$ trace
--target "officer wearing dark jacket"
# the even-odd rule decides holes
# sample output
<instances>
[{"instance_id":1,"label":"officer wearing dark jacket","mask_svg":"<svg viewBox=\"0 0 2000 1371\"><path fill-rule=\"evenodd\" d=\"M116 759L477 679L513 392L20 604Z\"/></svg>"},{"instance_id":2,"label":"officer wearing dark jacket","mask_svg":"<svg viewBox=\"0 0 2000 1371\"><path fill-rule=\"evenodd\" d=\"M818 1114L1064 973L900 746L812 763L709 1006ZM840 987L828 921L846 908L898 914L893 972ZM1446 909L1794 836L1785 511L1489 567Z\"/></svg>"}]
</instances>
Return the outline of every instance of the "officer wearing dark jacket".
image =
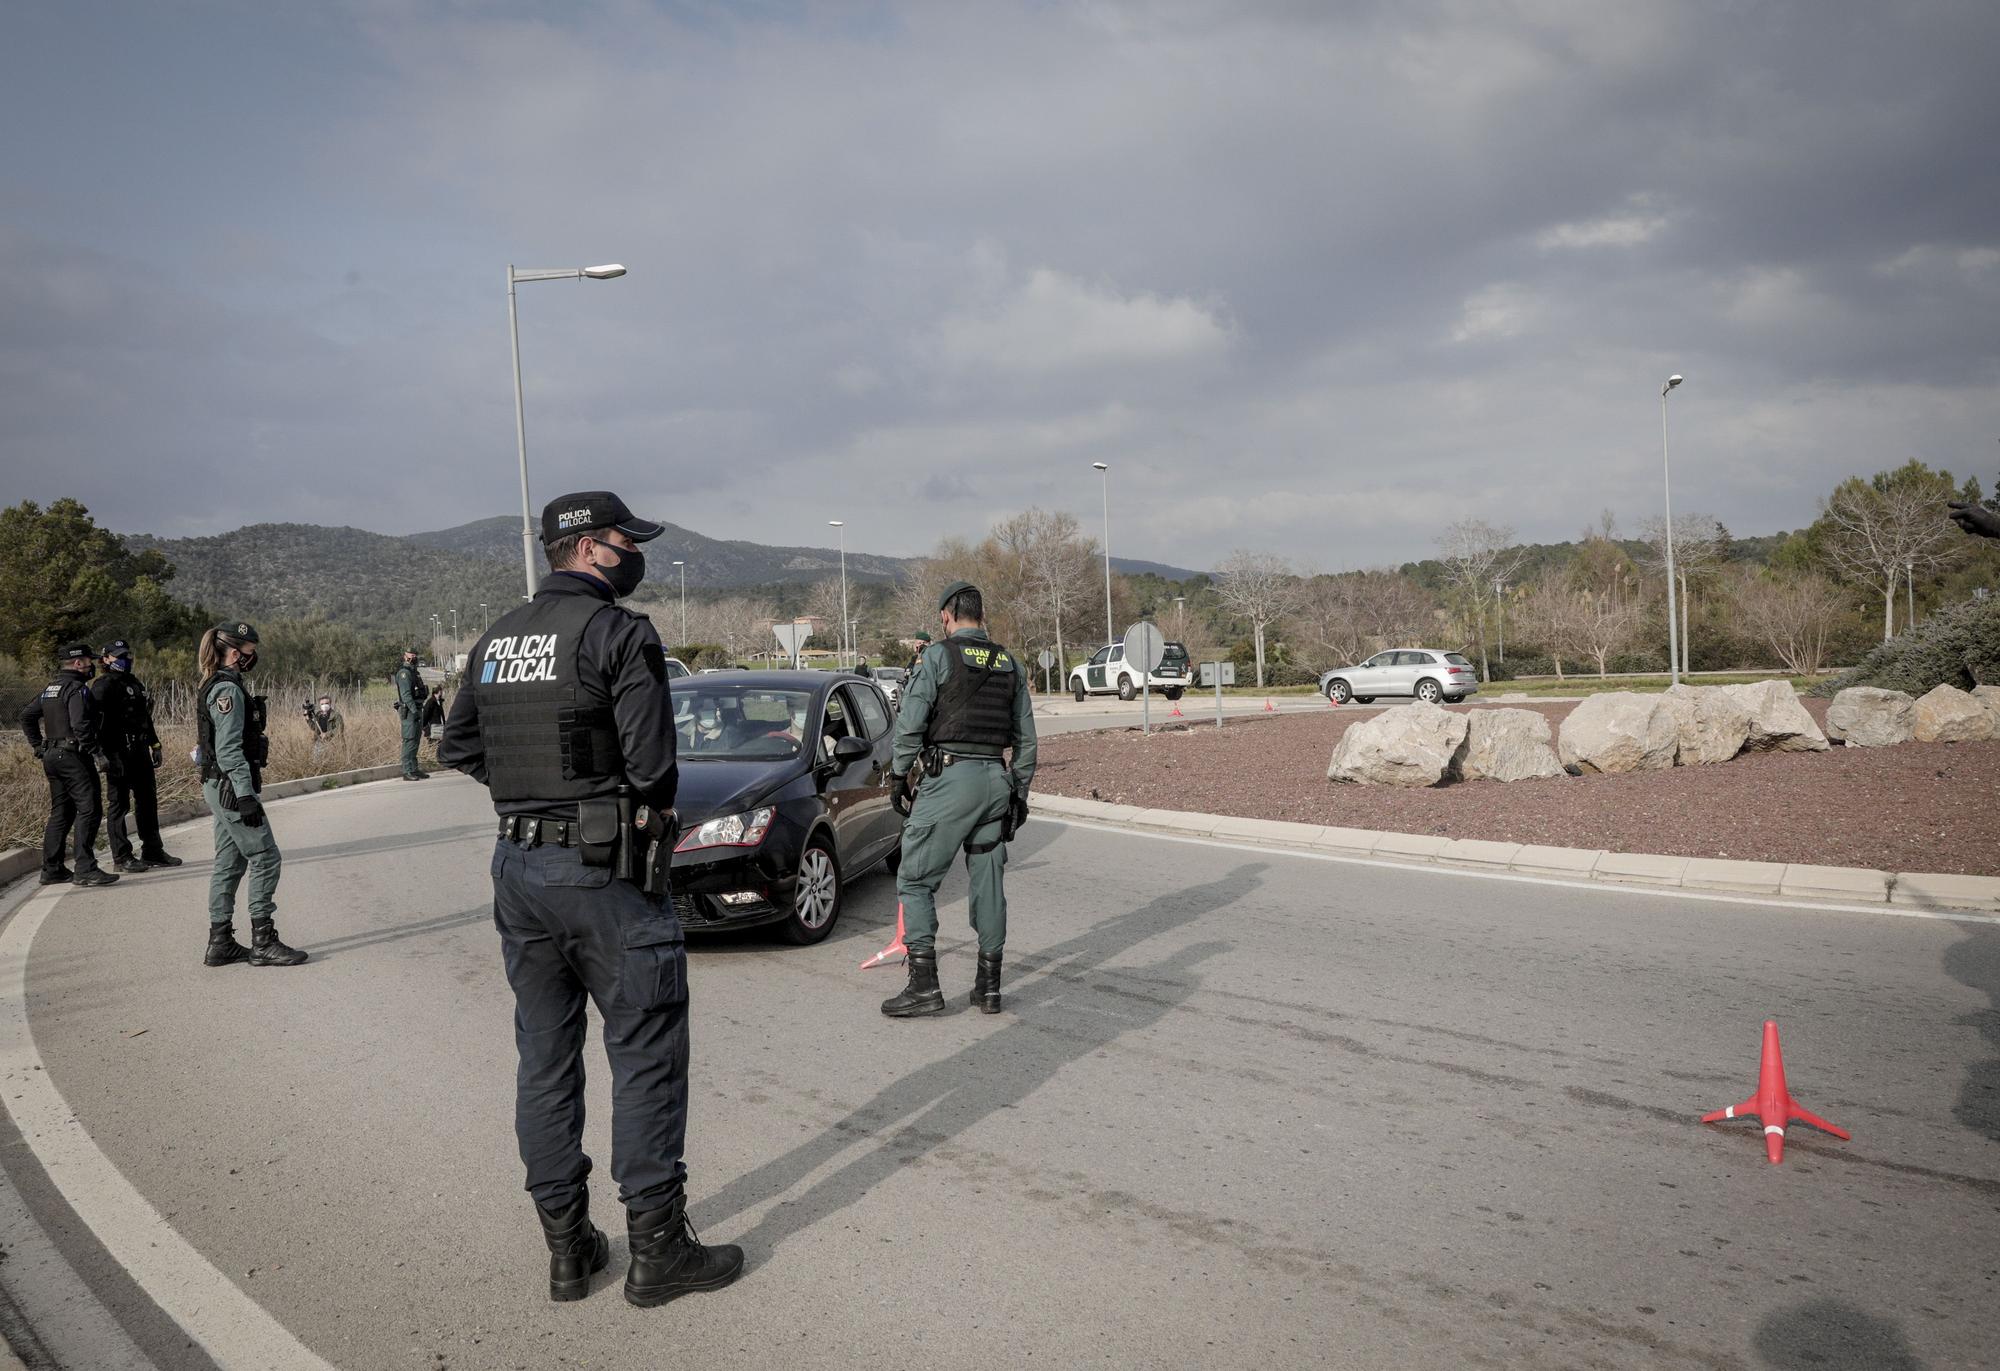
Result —
<instances>
[{"instance_id":1,"label":"officer wearing dark jacket","mask_svg":"<svg viewBox=\"0 0 2000 1371\"><path fill-rule=\"evenodd\" d=\"M417 649L413 647L405 649L401 663L392 676L397 692L396 708L401 720L401 780L429 779L429 773L422 771L418 761L418 747L425 705L429 692L419 670Z\"/></svg>"},{"instance_id":2,"label":"officer wearing dark jacket","mask_svg":"<svg viewBox=\"0 0 2000 1371\"><path fill-rule=\"evenodd\" d=\"M132 650L122 638L109 644L102 653L103 670L88 686L101 714L99 732L104 755L107 786L107 820L112 856L119 872L138 874L154 867L176 867L184 863L164 850L159 829L155 772L162 763L161 745L154 726L150 693L132 671ZM136 854L125 822L130 812L141 842Z\"/></svg>"},{"instance_id":3,"label":"officer wearing dark jacket","mask_svg":"<svg viewBox=\"0 0 2000 1371\"><path fill-rule=\"evenodd\" d=\"M1007 842L1022 817L1037 758L1037 739L1026 675L1010 651L987 637L982 596L976 588L960 580L945 589L938 604L945 639L925 647L905 684L893 739L891 768L899 806L912 789L896 878L910 968L907 988L881 1005L884 1015L906 1017L939 1013L945 1007L937 973L935 893L960 849L966 854L969 914L979 946L971 1003L988 1014L1001 1010L1001 971L1007 914L1003 880Z\"/></svg>"},{"instance_id":4,"label":"officer wearing dark jacket","mask_svg":"<svg viewBox=\"0 0 2000 1371\"><path fill-rule=\"evenodd\" d=\"M97 772L92 759L100 753L97 707L87 683L94 670L94 653L88 644L77 643L64 646L57 655L61 668L54 681L24 710L21 721L25 737L41 762L50 787L51 813L45 829L40 882L44 885L72 882L80 886L110 885L119 877L100 869L94 850L101 816L101 799ZM65 842L72 839L74 870L62 865Z\"/></svg>"},{"instance_id":5,"label":"officer wearing dark jacket","mask_svg":"<svg viewBox=\"0 0 2000 1371\"><path fill-rule=\"evenodd\" d=\"M613 1079L612 1172L626 1210L631 1254L624 1297L640 1307L727 1285L742 1269L741 1248L702 1245L686 1218L684 1150L688 1088L688 1002L684 937L663 881L672 850L670 816L678 777L671 701L661 640L646 617L617 605L645 575L640 544L661 534L662 525L635 517L616 495L598 490L559 497L544 509L541 532L552 570L530 602L498 619L472 649L439 746L440 760L488 786L501 824L493 860L494 916L516 1005L518 1144L549 1250L551 1299L581 1299L608 1258L608 1239L591 1223L586 1181L593 1164L582 1148L586 996L598 1006ZM642 851L648 858L634 883L624 862Z\"/></svg>"}]
</instances>

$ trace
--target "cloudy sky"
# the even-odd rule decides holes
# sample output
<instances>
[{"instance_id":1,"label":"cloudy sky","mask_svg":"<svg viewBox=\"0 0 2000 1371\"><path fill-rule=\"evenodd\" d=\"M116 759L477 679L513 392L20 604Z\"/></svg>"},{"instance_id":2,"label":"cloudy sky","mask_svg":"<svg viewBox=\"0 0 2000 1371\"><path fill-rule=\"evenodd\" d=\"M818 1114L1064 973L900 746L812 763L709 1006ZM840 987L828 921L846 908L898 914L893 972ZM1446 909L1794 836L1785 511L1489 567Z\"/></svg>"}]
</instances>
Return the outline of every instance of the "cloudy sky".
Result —
<instances>
[{"instance_id":1,"label":"cloudy sky","mask_svg":"<svg viewBox=\"0 0 2000 1371\"><path fill-rule=\"evenodd\" d=\"M1992 484L2000 458L2000 4L1677 0L1163 0L1159 3L486 3L481 0L73 0L10 9L0 90L0 501L76 494L115 529L189 535L284 519L408 533L518 508L505 269L625 262L624 280L523 285L519 300L534 494L609 484L640 508L715 536L825 544L825 519L846 518L851 547L907 555L1034 503L1100 518L1095 460L1110 462L1113 552L1200 567L1249 546L1325 570L1425 556L1444 523L1479 515L1538 540L1570 537L1607 506L1628 530L1659 505L1661 379L1687 374L1672 403L1676 508L1713 512L1742 534L1803 525L1836 479L1918 457Z\"/></svg>"}]
</instances>

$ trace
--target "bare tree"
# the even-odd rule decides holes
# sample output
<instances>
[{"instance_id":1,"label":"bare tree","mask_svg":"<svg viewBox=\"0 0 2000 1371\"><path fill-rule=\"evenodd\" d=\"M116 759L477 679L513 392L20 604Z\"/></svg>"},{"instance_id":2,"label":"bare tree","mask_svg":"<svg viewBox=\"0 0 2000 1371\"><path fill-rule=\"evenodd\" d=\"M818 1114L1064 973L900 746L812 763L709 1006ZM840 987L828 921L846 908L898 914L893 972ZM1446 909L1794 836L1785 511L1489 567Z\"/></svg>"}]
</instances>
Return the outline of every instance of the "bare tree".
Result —
<instances>
[{"instance_id":1,"label":"bare tree","mask_svg":"<svg viewBox=\"0 0 2000 1371\"><path fill-rule=\"evenodd\" d=\"M1481 662L1481 681L1490 681L1485 632L1485 608L1496 594L1495 583L1511 579L1523 561L1522 554L1508 550L1515 538L1511 527L1491 525L1482 520L1466 520L1450 525L1438 541L1446 579L1470 611Z\"/></svg>"},{"instance_id":2,"label":"bare tree","mask_svg":"<svg viewBox=\"0 0 2000 1371\"><path fill-rule=\"evenodd\" d=\"M1582 603L1592 592L1577 585L1571 576L1551 575L1533 584L1517 602L1513 613L1521 636L1545 648L1552 660L1558 680L1563 679L1563 660L1566 655L1573 659L1582 655L1586 649L1579 646Z\"/></svg>"},{"instance_id":3,"label":"bare tree","mask_svg":"<svg viewBox=\"0 0 2000 1371\"><path fill-rule=\"evenodd\" d=\"M1689 513L1674 517L1672 543L1674 570L1679 592L1679 630L1680 670L1684 674L1690 671L1691 580L1696 582L1722 564L1727 552L1727 534L1719 520L1709 514ZM1649 550L1643 559L1647 568L1666 575L1666 522L1657 516L1641 523L1641 535Z\"/></svg>"},{"instance_id":4,"label":"bare tree","mask_svg":"<svg viewBox=\"0 0 2000 1371\"><path fill-rule=\"evenodd\" d=\"M1095 590L1091 574L1099 550L1096 542L1082 533L1078 520L1070 513L1032 508L994 527L993 540L1018 564L1024 623L1031 623L1030 641L1051 642L1058 658L1067 670L1065 617L1075 628L1079 596L1084 596L1086 609Z\"/></svg>"},{"instance_id":5,"label":"bare tree","mask_svg":"<svg viewBox=\"0 0 2000 1371\"><path fill-rule=\"evenodd\" d=\"M1327 575L1313 575L1301 581L1298 607L1292 617L1295 631L1329 667L1356 662L1373 652L1426 636L1434 624L1436 609L1434 598L1411 578L1393 570L1368 570Z\"/></svg>"},{"instance_id":6,"label":"bare tree","mask_svg":"<svg viewBox=\"0 0 2000 1371\"><path fill-rule=\"evenodd\" d=\"M1880 589L1884 600L1884 642L1894 636L1894 598L1900 579L1947 565L1959 551L1957 531L1945 516L1945 501L1958 493L1951 485L1913 463L1900 471L1877 477L1873 484L1854 477L1842 483L1823 506L1823 519L1829 533L1822 543L1827 557L1842 575Z\"/></svg>"},{"instance_id":7,"label":"bare tree","mask_svg":"<svg viewBox=\"0 0 2000 1371\"><path fill-rule=\"evenodd\" d=\"M688 609L689 637L694 642L720 645L732 660L740 660L758 652L770 652L776 648L770 629L775 611L769 601L745 596L730 596L703 602L690 602Z\"/></svg>"},{"instance_id":8,"label":"bare tree","mask_svg":"<svg viewBox=\"0 0 2000 1371\"><path fill-rule=\"evenodd\" d=\"M1276 555L1236 550L1216 568L1220 580L1216 591L1226 606L1251 623L1255 655L1257 687L1265 685L1265 630L1295 610L1299 600L1299 581L1287 564Z\"/></svg>"},{"instance_id":9,"label":"bare tree","mask_svg":"<svg viewBox=\"0 0 2000 1371\"><path fill-rule=\"evenodd\" d=\"M1827 663L1829 640L1853 609L1841 588L1823 576L1807 572L1787 574L1754 574L1742 576L1732 588L1732 598L1738 614L1772 650L1789 673L1801 676L1817 676Z\"/></svg>"},{"instance_id":10,"label":"bare tree","mask_svg":"<svg viewBox=\"0 0 2000 1371\"><path fill-rule=\"evenodd\" d=\"M1631 644L1641 622L1637 605L1630 601L1618 601L1607 595L1583 591L1578 593L1572 631L1575 650L1594 659L1600 679L1607 674L1609 657Z\"/></svg>"}]
</instances>

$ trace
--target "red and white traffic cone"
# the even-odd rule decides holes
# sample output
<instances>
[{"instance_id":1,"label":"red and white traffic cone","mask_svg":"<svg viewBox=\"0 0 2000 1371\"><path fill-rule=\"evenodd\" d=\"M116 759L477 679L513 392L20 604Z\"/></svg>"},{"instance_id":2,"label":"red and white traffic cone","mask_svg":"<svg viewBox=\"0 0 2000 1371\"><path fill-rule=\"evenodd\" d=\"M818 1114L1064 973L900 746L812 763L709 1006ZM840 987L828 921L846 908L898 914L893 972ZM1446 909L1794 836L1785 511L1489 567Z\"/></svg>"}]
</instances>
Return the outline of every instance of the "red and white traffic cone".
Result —
<instances>
[{"instance_id":1,"label":"red and white traffic cone","mask_svg":"<svg viewBox=\"0 0 2000 1371\"><path fill-rule=\"evenodd\" d=\"M859 968L864 970L887 964L892 957L907 961L908 951L905 941L905 929L903 904L899 900L898 907L896 933L891 943L862 963Z\"/></svg>"},{"instance_id":2,"label":"red and white traffic cone","mask_svg":"<svg viewBox=\"0 0 2000 1371\"><path fill-rule=\"evenodd\" d=\"M1276 712L1272 702L1268 698L1265 702L1264 707L1265 712Z\"/></svg>"},{"instance_id":3,"label":"red and white traffic cone","mask_svg":"<svg viewBox=\"0 0 2000 1371\"><path fill-rule=\"evenodd\" d=\"M1850 1133L1805 1109L1790 1096L1785 1076L1776 1021L1768 1020L1764 1023L1758 1092L1742 1103L1704 1115L1701 1122L1710 1123L1754 1115L1762 1122L1768 1160L1774 1164L1782 1162L1785 1129L1791 1123L1802 1122L1827 1132L1843 1140L1850 1140Z\"/></svg>"},{"instance_id":4,"label":"red and white traffic cone","mask_svg":"<svg viewBox=\"0 0 2000 1371\"><path fill-rule=\"evenodd\" d=\"M1175 702L1171 711L1171 717L1184 717L1177 702Z\"/></svg>"}]
</instances>

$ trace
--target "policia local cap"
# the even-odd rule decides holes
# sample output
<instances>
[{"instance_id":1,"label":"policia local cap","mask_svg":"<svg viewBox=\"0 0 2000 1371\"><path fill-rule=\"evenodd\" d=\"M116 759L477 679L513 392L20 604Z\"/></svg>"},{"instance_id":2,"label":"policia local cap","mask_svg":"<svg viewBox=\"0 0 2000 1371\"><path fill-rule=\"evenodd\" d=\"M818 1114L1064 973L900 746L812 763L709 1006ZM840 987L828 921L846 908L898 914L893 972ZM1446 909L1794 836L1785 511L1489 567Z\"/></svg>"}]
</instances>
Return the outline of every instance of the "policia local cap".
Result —
<instances>
[{"instance_id":1,"label":"policia local cap","mask_svg":"<svg viewBox=\"0 0 2000 1371\"><path fill-rule=\"evenodd\" d=\"M564 495L546 504L541 519L543 544L552 543L576 533L599 528L615 528L637 542L645 542L657 537L665 530L662 524L638 518L616 494L606 491L591 491Z\"/></svg>"},{"instance_id":2,"label":"policia local cap","mask_svg":"<svg viewBox=\"0 0 2000 1371\"><path fill-rule=\"evenodd\" d=\"M89 644L80 642L63 645L56 654L57 660L64 663L93 661L96 655Z\"/></svg>"}]
</instances>

